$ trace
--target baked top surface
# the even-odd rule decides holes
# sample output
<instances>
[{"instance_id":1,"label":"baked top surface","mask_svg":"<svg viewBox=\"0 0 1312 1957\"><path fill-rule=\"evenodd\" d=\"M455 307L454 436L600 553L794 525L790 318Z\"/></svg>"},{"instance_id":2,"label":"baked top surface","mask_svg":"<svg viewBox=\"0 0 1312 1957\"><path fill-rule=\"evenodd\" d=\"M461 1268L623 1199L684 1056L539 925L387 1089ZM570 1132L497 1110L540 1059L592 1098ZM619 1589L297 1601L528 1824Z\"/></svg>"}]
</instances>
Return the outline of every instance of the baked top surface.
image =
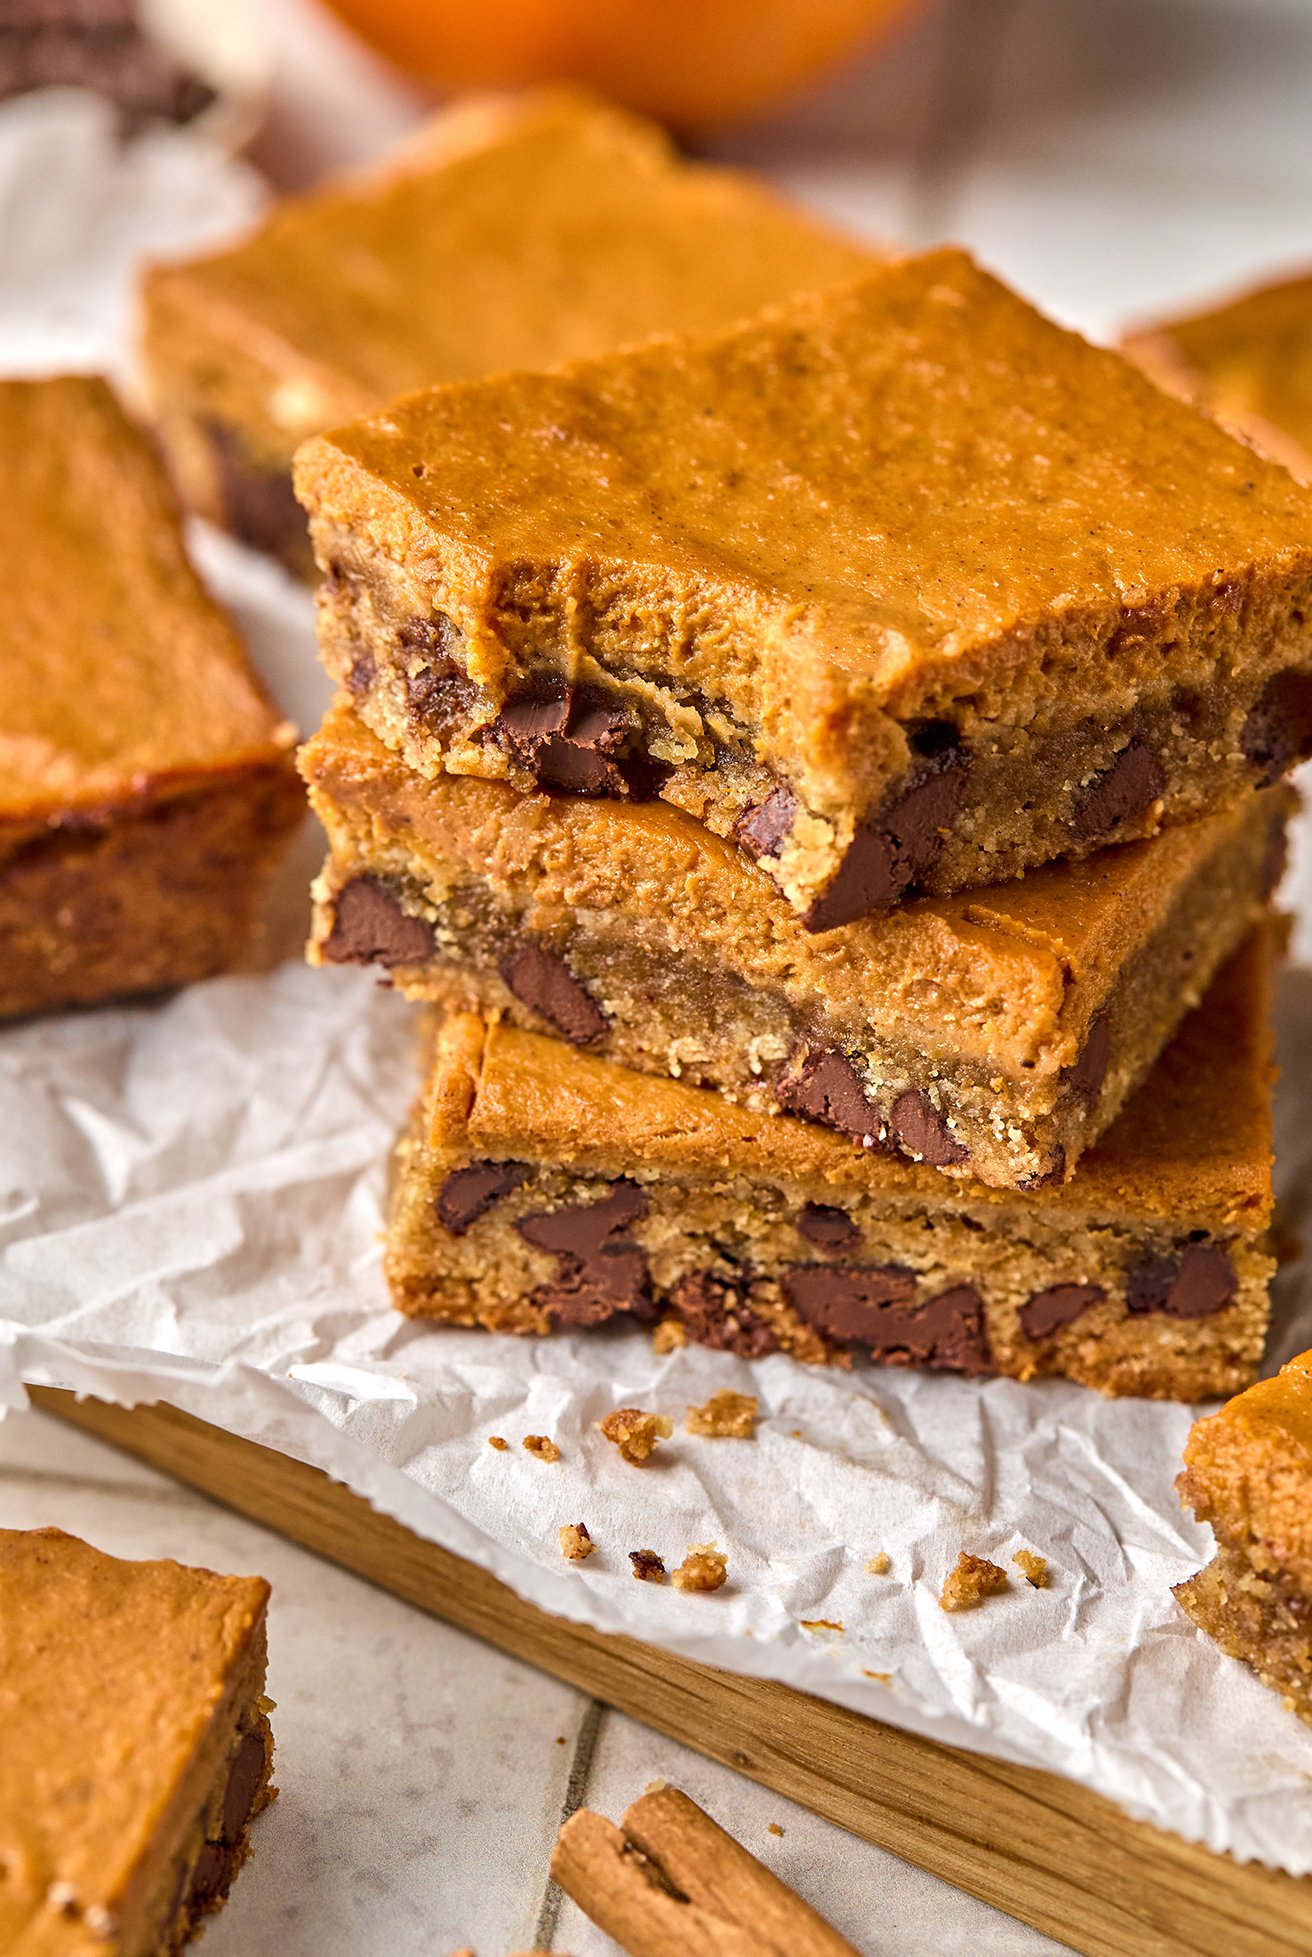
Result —
<instances>
[{"instance_id":1,"label":"baked top surface","mask_svg":"<svg viewBox=\"0 0 1312 1957\"><path fill-rule=\"evenodd\" d=\"M728 170L684 165L654 125L564 91L443 115L386 169L280 204L247 244L151 277L154 288L187 295L188 315L283 375L303 371L305 433L339 411L342 381L358 387L361 408L438 380L460 380L518 366L547 365L669 329L704 330L747 315L791 292L848 278L873 256L792 208L763 185ZM316 371L323 377L328 405L316 418L312 389Z\"/></svg>"},{"instance_id":2,"label":"baked top surface","mask_svg":"<svg viewBox=\"0 0 1312 1957\"><path fill-rule=\"evenodd\" d=\"M202 586L186 555L177 505L154 449L128 420L103 380L68 376L48 381L0 381L0 491L6 512L0 548L0 820L40 822L63 811L92 811L140 797L157 784L268 762L286 750L292 735L261 688L231 624Z\"/></svg>"},{"instance_id":3,"label":"baked top surface","mask_svg":"<svg viewBox=\"0 0 1312 1957\"><path fill-rule=\"evenodd\" d=\"M440 544L452 587L478 605L501 567L517 563L641 572L648 584L693 582L715 612L748 629L777 670L814 694L817 671L881 701L929 667L1031 639L1046 623L1085 645L1127 606L1142 605L1149 634L1188 637L1192 615L1259 576L1305 579L1312 570L1312 499L1283 472L1156 387L1126 361L1054 325L954 248L883 264L850 284L802 296L713 339L657 341L550 373L515 373L461 386L428 389L303 446L297 466L298 493L326 520L376 511L392 548L415 557Z\"/></svg>"},{"instance_id":4,"label":"baked top surface","mask_svg":"<svg viewBox=\"0 0 1312 1957\"><path fill-rule=\"evenodd\" d=\"M1266 930L1250 937L1179 1032L1147 1081L1068 1183L1022 1195L946 1178L933 1169L889 1154L855 1151L847 1139L789 1116L754 1113L708 1090L623 1069L552 1039L463 1016L444 1030L428 1091L430 1140L471 1156L569 1163L620 1174L722 1179L727 1174L924 1205L928 1208L982 1214L1020 1207L1060 1229L1101 1215L1157 1227L1264 1230L1271 1212L1269 1005L1270 947Z\"/></svg>"},{"instance_id":5,"label":"baked top surface","mask_svg":"<svg viewBox=\"0 0 1312 1957\"><path fill-rule=\"evenodd\" d=\"M50 1883L69 1882L83 1902L114 1900L157 1828L265 1609L269 1588L261 1579L224 1577L171 1562L123 1562L57 1529L0 1532L0 1945L41 1911Z\"/></svg>"},{"instance_id":6,"label":"baked top surface","mask_svg":"<svg viewBox=\"0 0 1312 1957\"><path fill-rule=\"evenodd\" d=\"M1312 1354L1312 1350L1295 1357L1273 1378L1259 1381L1192 1429L1186 1448L1182 1490L1187 1501L1224 1536L1244 1549L1248 1535L1257 1537L1260 1550L1312 1594Z\"/></svg>"}]
</instances>

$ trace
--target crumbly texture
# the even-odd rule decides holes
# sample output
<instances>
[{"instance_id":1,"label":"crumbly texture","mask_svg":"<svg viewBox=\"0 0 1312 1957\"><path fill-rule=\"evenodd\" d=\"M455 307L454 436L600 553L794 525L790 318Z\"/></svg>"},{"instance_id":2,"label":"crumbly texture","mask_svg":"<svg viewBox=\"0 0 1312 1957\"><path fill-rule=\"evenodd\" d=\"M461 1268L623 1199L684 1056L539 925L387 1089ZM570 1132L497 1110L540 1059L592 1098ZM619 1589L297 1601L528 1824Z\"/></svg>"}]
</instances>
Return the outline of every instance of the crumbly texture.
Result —
<instances>
[{"instance_id":1,"label":"crumbly texture","mask_svg":"<svg viewBox=\"0 0 1312 1957\"><path fill-rule=\"evenodd\" d=\"M585 1523L562 1525L559 1531L559 1542L562 1556L571 1561L583 1561L595 1551L596 1545Z\"/></svg>"},{"instance_id":2,"label":"crumbly texture","mask_svg":"<svg viewBox=\"0 0 1312 1957\"><path fill-rule=\"evenodd\" d=\"M302 437L424 385L558 363L670 330L702 331L726 324L801 289L832 284L870 264L871 256L744 175L682 162L657 126L579 95L562 92L464 104L439 116L382 166L278 204L254 234L236 248L151 270L145 279L143 353L154 410L192 506L302 569L311 569L305 522L289 485L292 453Z\"/></svg>"},{"instance_id":3,"label":"crumbly texture","mask_svg":"<svg viewBox=\"0 0 1312 1957\"><path fill-rule=\"evenodd\" d=\"M880 1551L867 1560L865 1567L868 1574L880 1576L888 1574L891 1569L891 1558L887 1552Z\"/></svg>"},{"instance_id":4,"label":"crumbly texture","mask_svg":"<svg viewBox=\"0 0 1312 1957\"><path fill-rule=\"evenodd\" d=\"M671 1581L676 1589L686 1592L710 1592L722 1588L727 1579L727 1557L713 1544L691 1545L682 1562L671 1574Z\"/></svg>"},{"instance_id":5,"label":"crumbly texture","mask_svg":"<svg viewBox=\"0 0 1312 1957\"><path fill-rule=\"evenodd\" d=\"M671 806L533 794L473 778L417 776L340 701L299 760L333 853L318 885L311 956L316 962L373 961L409 995L559 1033L624 1065L715 1087L754 1108L786 1108L839 1127L860 1145L898 1149L953 1174L1017 1188L1067 1176L1149 1070L1174 1029L1257 917L1281 865L1290 790L1277 786L1227 812L1076 864L1050 865L1002 888L921 902L814 937L743 854Z\"/></svg>"},{"instance_id":6,"label":"crumbly texture","mask_svg":"<svg viewBox=\"0 0 1312 1957\"><path fill-rule=\"evenodd\" d=\"M1062 1374L1110 1392L1193 1400L1252 1380L1269 1316L1271 1182L1268 934L1260 933L1231 962L1107 1136L1086 1156L1074 1181L1021 1195L948 1179L930 1167L866 1151L812 1123L745 1110L706 1090L631 1073L558 1042L464 1015L440 1027L429 1081L402 1151L385 1264L395 1303L405 1313L526 1334L677 1317L691 1339L753 1358L781 1349L802 1360L846 1364L859 1353L886 1363L1028 1378Z\"/></svg>"},{"instance_id":7,"label":"crumbly texture","mask_svg":"<svg viewBox=\"0 0 1312 1957\"><path fill-rule=\"evenodd\" d=\"M615 1446L624 1460L635 1466L641 1466L653 1453L661 1440L669 1438L673 1432L673 1424L668 1416L653 1414L637 1408L621 1408L611 1412L598 1424L603 1436Z\"/></svg>"},{"instance_id":8,"label":"crumbly texture","mask_svg":"<svg viewBox=\"0 0 1312 1957\"><path fill-rule=\"evenodd\" d=\"M640 1549L628 1552L633 1577L640 1581L659 1584L665 1582L666 1570L664 1561L655 1551L648 1549Z\"/></svg>"},{"instance_id":9,"label":"crumbly texture","mask_svg":"<svg viewBox=\"0 0 1312 1957\"><path fill-rule=\"evenodd\" d=\"M509 1444L503 1437L496 1435L492 1435L488 1437L488 1445L493 1449L497 1451L508 1451Z\"/></svg>"},{"instance_id":10,"label":"crumbly texture","mask_svg":"<svg viewBox=\"0 0 1312 1957\"><path fill-rule=\"evenodd\" d=\"M559 1448L552 1438L545 1435L530 1435L525 1437L522 1444L524 1449L536 1458L547 1463L557 1462L561 1457Z\"/></svg>"},{"instance_id":11,"label":"crumbly texture","mask_svg":"<svg viewBox=\"0 0 1312 1957\"><path fill-rule=\"evenodd\" d=\"M727 1437L749 1439L754 1436L759 1404L756 1396L743 1394L730 1389L723 1389L701 1406L689 1406L684 1428L688 1434L705 1437Z\"/></svg>"},{"instance_id":12,"label":"crumbly texture","mask_svg":"<svg viewBox=\"0 0 1312 1957\"><path fill-rule=\"evenodd\" d=\"M322 569L319 646L374 731L426 776L450 770L599 795L665 796L755 858L816 932L926 893L978 887L1229 805L1312 749L1312 497L1270 464L1112 354L1052 325L956 250L887 263L854 283L804 296L710 340L666 339L570 368L429 390L306 444L296 466Z\"/></svg>"},{"instance_id":13,"label":"crumbly texture","mask_svg":"<svg viewBox=\"0 0 1312 1957\"><path fill-rule=\"evenodd\" d=\"M1006 1571L987 1559L963 1551L945 1581L939 1599L941 1608L946 1612L953 1613L977 1608L990 1597L1005 1592L1010 1586Z\"/></svg>"},{"instance_id":14,"label":"crumbly texture","mask_svg":"<svg viewBox=\"0 0 1312 1957\"><path fill-rule=\"evenodd\" d=\"M192 980L229 965L246 949L278 847L304 811L291 757L294 736L260 686L232 626L202 586L186 556L178 509L158 458L100 380L84 378L0 382L0 484L7 515L0 537L0 890L0 1014L24 1013Z\"/></svg>"},{"instance_id":15,"label":"crumbly texture","mask_svg":"<svg viewBox=\"0 0 1312 1957\"><path fill-rule=\"evenodd\" d=\"M121 1562L54 1528L24 1532L0 1530L0 1851L0 1948L52 1957L169 1957L191 1938L205 1914L220 1905L249 1849L249 1822L273 1796L270 1778L273 1746L264 1694L266 1584L161 1562Z\"/></svg>"},{"instance_id":16,"label":"crumbly texture","mask_svg":"<svg viewBox=\"0 0 1312 1957\"><path fill-rule=\"evenodd\" d=\"M1035 1552L1023 1548L1014 1555L1013 1561L1029 1585L1035 1588L1047 1588L1049 1581L1049 1566L1046 1558Z\"/></svg>"}]
</instances>

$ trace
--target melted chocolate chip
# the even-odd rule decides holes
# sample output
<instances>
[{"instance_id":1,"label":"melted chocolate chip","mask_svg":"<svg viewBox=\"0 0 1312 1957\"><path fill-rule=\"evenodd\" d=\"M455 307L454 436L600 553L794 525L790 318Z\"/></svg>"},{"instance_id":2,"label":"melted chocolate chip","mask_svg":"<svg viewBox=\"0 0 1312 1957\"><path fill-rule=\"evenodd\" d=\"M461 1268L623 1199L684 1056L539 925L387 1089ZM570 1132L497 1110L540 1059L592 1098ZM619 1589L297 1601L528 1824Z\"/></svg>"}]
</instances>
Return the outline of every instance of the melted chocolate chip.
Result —
<instances>
[{"instance_id":1,"label":"melted chocolate chip","mask_svg":"<svg viewBox=\"0 0 1312 1957\"><path fill-rule=\"evenodd\" d=\"M402 654L401 668L408 713L414 723L432 724L468 710L475 698L475 689L453 653L462 636L447 615L438 611L431 619L414 618L403 623L397 635Z\"/></svg>"},{"instance_id":2,"label":"melted chocolate chip","mask_svg":"<svg viewBox=\"0 0 1312 1957\"><path fill-rule=\"evenodd\" d=\"M755 859L777 856L793 825L799 806L797 800L786 786L780 784L773 789L763 802L749 806L734 825L734 841Z\"/></svg>"},{"instance_id":3,"label":"melted chocolate chip","mask_svg":"<svg viewBox=\"0 0 1312 1957\"><path fill-rule=\"evenodd\" d=\"M860 1077L851 1060L838 1049L822 1049L811 1054L778 1082L777 1091L780 1106L789 1112L807 1117L838 1130L863 1143L873 1143L881 1135L882 1123L874 1107L867 1101Z\"/></svg>"},{"instance_id":4,"label":"melted chocolate chip","mask_svg":"<svg viewBox=\"0 0 1312 1957\"><path fill-rule=\"evenodd\" d=\"M1106 1009L1093 1015L1083 1044L1075 1060L1065 1073L1067 1089L1083 1102L1091 1103L1096 1099L1105 1079L1110 1057L1110 1025Z\"/></svg>"},{"instance_id":5,"label":"melted chocolate chip","mask_svg":"<svg viewBox=\"0 0 1312 1957\"><path fill-rule=\"evenodd\" d=\"M1018 1312L1022 1332L1028 1339L1037 1340L1051 1335L1072 1322L1085 1311L1104 1301L1106 1293L1103 1287L1091 1284L1068 1283L1050 1287L1034 1292Z\"/></svg>"},{"instance_id":6,"label":"melted chocolate chip","mask_svg":"<svg viewBox=\"0 0 1312 1957\"><path fill-rule=\"evenodd\" d=\"M618 1313L629 1313L644 1319L653 1317L645 1251L620 1233L646 1214L646 1198L636 1184L619 1179L601 1201L521 1217L515 1227L528 1243L559 1258L556 1279L535 1289L530 1302L549 1312L562 1327L593 1326Z\"/></svg>"},{"instance_id":7,"label":"melted chocolate chip","mask_svg":"<svg viewBox=\"0 0 1312 1957\"><path fill-rule=\"evenodd\" d=\"M232 1761L224 1801L222 1823L222 1839L227 1846L235 1846L240 1840L264 1777L266 1762L265 1740L261 1731L251 1731L244 1736Z\"/></svg>"},{"instance_id":8,"label":"melted chocolate chip","mask_svg":"<svg viewBox=\"0 0 1312 1957\"><path fill-rule=\"evenodd\" d=\"M944 1116L921 1090L908 1089L897 1097L890 1112L889 1125L904 1151L935 1167L944 1167L964 1163L969 1159L969 1152L953 1135Z\"/></svg>"},{"instance_id":9,"label":"melted chocolate chip","mask_svg":"<svg viewBox=\"0 0 1312 1957\"><path fill-rule=\"evenodd\" d=\"M267 472L250 460L239 434L225 422L213 420L204 423L215 471L223 526L232 534L299 570L313 567L306 514L294 494L289 469Z\"/></svg>"},{"instance_id":10,"label":"melted chocolate chip","mask_svg":"<svg viewBox=\"0 0 1312 1957\"><path fill-rule=\"evenodd\" d=\"M1273 676L1246 717L1239 737L1242 751L1255 772L1260 786L1272 783L1297 762L1312 755L1312 675L1291 669Z\"/></svg>"},{"instance_id":11,"label":"melted chocolate chip","mask_svg":"<svg viewBox=\"0 0 1312 1957\"><path fill-rule=\"evenodd\" d=\"M377 675L377 663L372 651L364 650L356 656L346 675L346 686L353 695L359 696L368 692L375 682Z\"/></svg>"},{"instance_id":12,"label":"melted chocolate chip","mask_svg":"<svg viewBox=\"0 0 1312 1957\"><path fill-rule=\"evenodd\" d=\"M859 826L834 878L809 909L803 922L809 932L827 931L883 909L905 897L931 868L943 845L943 833L956 817L969 770L969 757L962 747L950 744L921 762L907 783L872 820Z\"/></svg>"},{"instance_id":13,"label":"melted chocolate chip","mask_svg":"<svg viewBox=\"0 0 1312 1957\"><path fill-rule=\"evenodd\" d=\"M801 1317L837 1345L862 1347L882 1363L958 1371L972 1376L991 1370L992 1362L984 1325L983 1302L977 1290L966 1285L951 1287L918 1307L914 1305L915 1274L900 1266L808 1264L789 1267L782 1278L786 1297Z\"/></svg>"},{"instance_id":14,"label":"melted chocolate chip","mask_svg":"<svg viewBox=\"0 0 1312 1957\"><path fill-rule=\"evenodd\" d=\"M531 1170L524 1164L486 1160L474 1163L449 1175L438 1190L435 1204L440 1221L451 1235L464 1235L472 1224L528 1178Z\"/></svg>"},{"instance_id":15,"label":"melted chocolate chip","mask_svg":"<svg viewBox=\"0 0 1312 1957\"><path fill-rule=\"evenodd\" d=\"M321 948L323 957L332 963L378 963L387 968L424 961L434 950L434 932L430 922L406 912L396 892L380 878L362 875L345 884L334 899L332 929Z\"/></svg>"},{"instance_id":16,"label":"melted chocolate chip","mask_svg":"<svg viewBox=\"0 0 1312 1957\"><path fill-rule=\"evenodd\" d=\"M651 791L653 773L663 772L643 754L633 752L641 732L634 712L597 686L555 687L509 700L497 718L496 731L542 787L589 796L645 795Z\"/></svg>"},{"instance_id":17,"label":"melted chocolate chip","mask_svg":"<svg viewBox=\"0 0 1312 1957\"><path fill-rule=\"evenodd\" d=\"M503 960L499 968L503 980L514 995L576 1045L595 1046L605 1040L609 1021L561 955L531 942Z\"/></svg>"},{"instance_id":18,"label":"melted chocolate chip","mask_svg":"<svg viewBox=\"0 0 1312 1957\"><path fill-rule=\"evenodd\" d=\"M737 1282L709 1270L690 1273L677 1282L670 1299L690 1338L697 1344L751 1358L764 1357L778 1350L778 1340L771 1326L744 1301L749 1281Z\"/></svg>"},{"instance_id":19,"label":"melted chocolate chip","mask_svg":"<svg viewBox=\"0 0 1312 1957\"><path fill-rule=\"evenodd\" d=\"M1127 1308L1132 1315L1159 1313L1184 1320L1210 1316L1224 1309L1234 1297L1239 1281L1229 1258L1214 1245L1189 1244L1175 1257L1149 1257L1130 1270L1127 1279Z\"/></svg>"},{"instance_id":20,"label":"melted chocolate chip","mask_svg":"<svg viewBox=\"0 0 1312 1957\"><path fill-rule=\"evenodd\" d=\"M234 1855L223 1843L206 1841L202 1844L192 1868L187 1893L187 1906L191 1911L199 1912L227 1893L233 1874Z\"/></svg>"},{"instance_id":21,"label":"melted chocolate chip","mask_svg":"<svg viewBox=\"0 0 1312 1957\"><path fill-rule=\"evenodd\" d=\"M1161 761L1152 747L1140 736L1134 736L1111 764L1078 793L1071 820L1072 831L1084 842L1109 837L1126 822L1140 822L1166 789L1166 777Z\"/></svg>"},{"instance_id":22,"label":"melted chocolate chip","mask_svg":"<svg viewBox=\"0 0 1312 1957\"><path fill-rule=\"evenodd\" d=\"M839 1207L808 1202L798 1218L797 1227L800 1233L816 1247L829 1250L851 1250L861 1241L861 1233L849 1215Z\"/></svg>"}]
</instances>

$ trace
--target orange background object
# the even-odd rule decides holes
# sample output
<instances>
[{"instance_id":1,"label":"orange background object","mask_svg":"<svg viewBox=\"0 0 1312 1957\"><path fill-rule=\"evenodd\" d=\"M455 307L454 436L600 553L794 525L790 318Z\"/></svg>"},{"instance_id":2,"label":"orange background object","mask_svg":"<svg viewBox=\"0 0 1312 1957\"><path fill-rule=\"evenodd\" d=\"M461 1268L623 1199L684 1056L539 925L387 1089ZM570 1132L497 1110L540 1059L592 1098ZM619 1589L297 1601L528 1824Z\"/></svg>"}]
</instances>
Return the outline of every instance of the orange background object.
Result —
<instances>
[{"instance_id":1,"label":"orange background object","mask_svg":"<svg viewBox=\"0 0 1312 1957\"><path fill-rule=\"evenodd\" d=\"M919 0L329 0L337 13L372 45L412 74L443 89L516 86L560 79L584 82L626 105L683 127L706 126L761 110L834 66L914 8Z\"/></svg>"}]
</instances>

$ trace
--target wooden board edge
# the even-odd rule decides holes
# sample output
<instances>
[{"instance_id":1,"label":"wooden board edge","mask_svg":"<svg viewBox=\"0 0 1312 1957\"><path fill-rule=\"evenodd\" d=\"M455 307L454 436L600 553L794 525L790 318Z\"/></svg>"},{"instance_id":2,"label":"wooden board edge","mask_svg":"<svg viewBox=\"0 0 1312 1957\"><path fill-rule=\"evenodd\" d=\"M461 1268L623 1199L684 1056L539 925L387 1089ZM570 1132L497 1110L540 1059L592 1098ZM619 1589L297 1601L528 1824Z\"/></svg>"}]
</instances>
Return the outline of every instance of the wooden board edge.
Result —
<instances>
[{"instance_id":1,"label":"wooden board edge","mask_svg":"<svg viewBox=\"0 0 1312 1957\"><path fill-rule=\"evenodd\" d=\"M544 1613L480 1568L417 1536L321 1471L161 1404L130 1409L33 1386L33 1402L475 1636L544 1670L1092 1957L1312 1957L1312 1881L1237 1862L1130 1819L1107 1800L1062 1778L945 1747L787 1687L728 1674L622 1636L603 1634Z\"/></svg>"}]
</instances>

